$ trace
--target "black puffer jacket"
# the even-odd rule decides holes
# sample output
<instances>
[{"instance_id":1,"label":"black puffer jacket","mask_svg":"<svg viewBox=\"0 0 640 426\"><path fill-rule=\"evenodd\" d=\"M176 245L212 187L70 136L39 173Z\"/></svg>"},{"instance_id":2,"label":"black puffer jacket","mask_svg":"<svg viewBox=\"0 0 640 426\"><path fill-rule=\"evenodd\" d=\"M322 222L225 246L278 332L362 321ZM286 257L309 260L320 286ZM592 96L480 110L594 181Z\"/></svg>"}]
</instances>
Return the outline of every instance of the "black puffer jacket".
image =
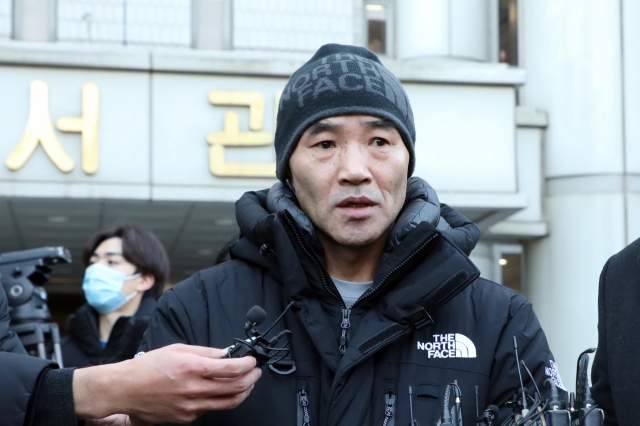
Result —
<instances>
[{"instance_id":1,"label":"black puffer jacket","mask_svg":"<svg viewBox=\"0 0 640 426\"><path fill-rule=\"evenodd\" d=\"M434 191L423 181L413 177L409 183L406 203L397 220L372 287L348 311L323 265L322 248L316 239L313 226L297 205L293 192L279 183L267 191L246 193L236 204L236 214L243 238L230 250L234 260L198 273L162 295L140 349L146 351L177 342L226 348L234 337L244 337L245 314L253 305L263 306L268 314L265 324L270 324L292 300L294 307L275 328L274 333L286 328L292 331L291 354L296 370L285 364L265 370L249 398L238 409L208 413L194 423L204 425L245 425L266 424L289 425L407 425L410 421L409 386L413 386L413 415L421 425L434 425L440 415L446 385L457 380L461 390L465 424L475 424L475 389L478 385L480 409L490 404L501 405L503 418L510 411L503 406L519 386L512 336L518 339L520 353L539 385L545 380L545 369L553 359L544 335L530 305L522 295L479 277L479 271L455 243L470 251L478 237L477 227L447 210L461 228L451 230L440 220L439 207ZM346 353L340 355L340 340L345 327L348 338ZM525 385L533 395L533 384L525 376ZM453 290L460 292L454 297L448 297Z\"/></svg>"},{"instance_id":2,"label":"black puffer jacket","mask_svg":"<svg viewBox=\"0 0 640 426\"><path fill-rule=\"evenodd\" d=\"M62 340L62 349L63 361L66 367L84 367L119 362L133 357L142 338L143 334L149 323L149 318L156 305L156 300L151 294L145 294L135 315L130 317L119 317L113 327L106 348L102 349L99 336L99 317L97 311L87 304L83 305L73 314L68 319L69 336Z\"/></svg>"}]
</instances>

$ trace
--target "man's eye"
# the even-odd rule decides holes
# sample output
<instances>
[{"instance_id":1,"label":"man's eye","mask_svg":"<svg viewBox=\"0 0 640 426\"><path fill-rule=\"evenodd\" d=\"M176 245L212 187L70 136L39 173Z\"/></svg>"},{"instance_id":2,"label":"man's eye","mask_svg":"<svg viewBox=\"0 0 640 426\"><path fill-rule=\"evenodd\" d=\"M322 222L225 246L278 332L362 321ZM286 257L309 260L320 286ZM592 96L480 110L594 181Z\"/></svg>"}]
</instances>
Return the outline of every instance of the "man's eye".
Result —
<instances>
[{"instance_id":1,"label":"man's eye","mask_svg":"<svg viewBox=\"0 0 640 426\"><path fill-rule=\"evenodd\" d=\"M330 149L332 146L333 145L331 141L324 141L317 144L323 149Z\"/></svg>"},{"instance_id":2,"label":"man's eye","mask_svg":"<svg viewBox=\"0 0 640 426\"><path fill-rule=\"evenodd\" d=\"M119 262L111 260L109 260L108 263L110 265L118 265L119 263Z\"/></svg>"},{"instance_id":3,"label":"man's eye","mask_svg":"<svg viewBox=\"0 0 640 426\"><path fill-rule=\"evenodd\" d=\"M373 141L373 142L376 146L381 147L389 144L389 142L385 139L379 138L375 138Z\"/></svg>"}]
</instances>

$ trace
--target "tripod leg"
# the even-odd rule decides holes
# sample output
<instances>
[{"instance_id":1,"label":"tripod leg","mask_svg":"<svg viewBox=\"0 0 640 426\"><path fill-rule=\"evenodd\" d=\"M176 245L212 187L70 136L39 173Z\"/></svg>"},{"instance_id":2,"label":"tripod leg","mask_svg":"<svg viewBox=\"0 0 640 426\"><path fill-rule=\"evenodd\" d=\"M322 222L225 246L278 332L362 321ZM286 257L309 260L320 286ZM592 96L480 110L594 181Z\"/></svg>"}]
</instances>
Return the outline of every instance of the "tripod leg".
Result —
<instances>
[{"instance_id":1,"label":"tripod leg","mask_svg":"<svg viewBox=\"0 0 640 426\"><path fill-rule=\"evenodd\" d=\"M46 357L45 346L44 342L38 342L37 345L37 349L38 357L43 359L47 359Z\"/></svg>"},{"instance_id":2,"label":"tripod leg","mask_svg":"<svg viewBox=\"0 0 640 426\"><path fill-rule=\"evenodd\" d=\"M51 331L53 343L53 347L55 360L58 364L60 368L64 368L61 350L60 336L59 331L58 325L54 323L51 323Z\"/></svg>"}]
</instances>

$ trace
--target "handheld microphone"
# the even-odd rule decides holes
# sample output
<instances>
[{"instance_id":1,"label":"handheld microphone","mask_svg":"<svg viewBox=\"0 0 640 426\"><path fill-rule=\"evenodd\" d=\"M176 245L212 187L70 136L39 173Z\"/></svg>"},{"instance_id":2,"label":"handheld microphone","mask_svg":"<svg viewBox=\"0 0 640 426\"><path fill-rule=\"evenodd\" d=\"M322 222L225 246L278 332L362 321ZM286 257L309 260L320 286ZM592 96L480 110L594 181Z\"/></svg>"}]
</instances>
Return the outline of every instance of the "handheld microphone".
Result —
<instances>
[{"instance_id":1,"label":"handheld microphone","mask_svg":"<svg viewBox=\"0 0 640 426\"><path fill-rule=\"evenodd\" d=\"M412 401L413 397L412 386L409 386L409 395L410 415L410 419L411 421L410 426L412 426L416 425L417 422L414 419L413 410L413 406Z\"/></svg>"},{"instance_id":2,"label":"handheld microphone","mask_svg":"<svg viewBox=\"0 0 640 426\"><path fill-rule=\"evenodd\" d=\"M571 426L571 415L570 411L566 409L566 403L561 399L556 385L551 378L544 381L545 386L548 384L551 388L551 395L547 402L547 409L544 414L544 418L548 426Z\"/></svg>"},{"instance_id":3,"label":"handheld microphone","mask_svg":"<svg viewBox=\"0 0 640 426\"><path fill-rule=\"evenodd\" d=\"M265 320L267 315L263 308L257 305L252 307L246 314L246 322L244 326L245 332L247 339L243 339L233 338L233 344L228 350L227 354L222 358L238 358L250 355L256 358L256 366L260 368L264 365L271 365L280 361L290 353L290 350L286 348L290 340L291 332L286 329L270 339L265 337L280 320L289 309L294 305L292 301L274 322L263 334L254 328L258 326ZM287 339L281 347L276 347L279 341L287 336Z\"/></svg>"},{"instance_id":4,"label":"handheld microphone","mask_svg":"<svg viewBox=\"0 0 640 426\"><path fill-rule=\"evenodd\" d=\"M522 377L520 366L516 336L513 336L514 348L516 360L518 374L522 393L522 405L521 416L524 417L528 416L529 411L527 406L527 402Z\"/></svg>"},{"instance_id":5,"label":"handheld microphone","mask_svg":"<svg viewBox=\"0 0 640 426\"><path fill-rule=\"evenodd\" d=\"M443 411L440 426L453 426L449 405L450 393L450 385L447 385L445 392L443 406Z\"/></svg>"},{"instance_id":6,"label":"handheld microphone","mask_svg":"<svg viewBox=\"0 0 640 426\"><path fill-rule=\"evenodd\" d=\"M602 409L598 408L591 395L589 384L588 376L589 354L596 351L593 347L582 352L579 357L577 367L575 409L572 418L574 426L602 426L604 423L604 413Z\"/></svg>"},{"instance_id":7,"label":"handheld microphone","mask_svg":"<svg viewBox=\"0 0 640 426\"><path fill-rule=\"evenodd\" d=\"M447 385L445 391L443 410L443 414L441 419L440 426L462 426L461 392L456 379L454 382ZM454 406L450 407L451 388L453 390L454 402Z\"/></svg>"}]
</instances>

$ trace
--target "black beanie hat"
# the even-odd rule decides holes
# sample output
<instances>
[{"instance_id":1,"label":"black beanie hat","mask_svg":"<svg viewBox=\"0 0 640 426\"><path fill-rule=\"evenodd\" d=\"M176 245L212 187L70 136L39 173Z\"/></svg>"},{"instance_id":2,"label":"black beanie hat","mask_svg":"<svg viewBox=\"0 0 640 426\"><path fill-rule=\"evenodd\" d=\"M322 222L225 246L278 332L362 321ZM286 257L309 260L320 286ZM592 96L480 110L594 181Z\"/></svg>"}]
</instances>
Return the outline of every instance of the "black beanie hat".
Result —
<instances>
[{"instance_id":1,"label":"black beanie hat","mask_svg":"<svg viewBox=\"0 0 640 426\"><path fill-rule=\"evenodd\" d=\"M276 175L282 182L286 179L289 168L289 159L301 136L308 127L319 120L334 116L363 114L387 119L396 126L410 154L408 176L412 175L415 164L415 131L413 115L408 98L397 78L382 65L374 53L362 47L333 44L321 46L314 56L291 76L282 94L278 111L275 144L277 166Z\"/></svg>"}]
</instances>

